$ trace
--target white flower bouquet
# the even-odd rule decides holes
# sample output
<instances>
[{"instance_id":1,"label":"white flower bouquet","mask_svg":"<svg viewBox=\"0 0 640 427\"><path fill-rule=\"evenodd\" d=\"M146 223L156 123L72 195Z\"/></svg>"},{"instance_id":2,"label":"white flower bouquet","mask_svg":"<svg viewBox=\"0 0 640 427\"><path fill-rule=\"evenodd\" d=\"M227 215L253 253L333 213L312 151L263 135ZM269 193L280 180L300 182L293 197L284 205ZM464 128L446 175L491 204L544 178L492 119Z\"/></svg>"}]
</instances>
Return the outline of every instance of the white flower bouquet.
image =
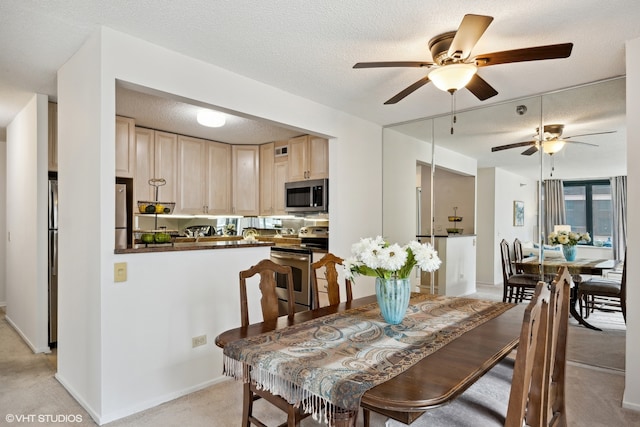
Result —
<instances>
[{"instance_id":1,"label":"white flower bouquet","mask_svg":"<svg viewBox=\"0 0 640 427\"><path fill-rule=\"evenodd\" d=\"M587 243L591 241L590 235L587 233L579 233L567 231L559 231L557 232L553 232L549 234L548 238L549 244L559 244L563 245L574 246L582 242Z\"/></svg>"},{"instance_id":2,"label":"white flower bouquet","mask_svg":"<svg viewBox=\"0 0 640 427\"><path fill-rule=\"evenodd\" d=\"M408 278L413 268L417 265L421 270L429 272L437 270L441 266L441 261L432 245L428 243L422 244L414 240L403 246L387 243L380 235L375 238L362 238L359 242L352 245L352 256L344 261L343 266L346 277L352 279L358 275L363 275L377 277L385 279L395 278L400 279Z\"/></svg>"}]
</instances>

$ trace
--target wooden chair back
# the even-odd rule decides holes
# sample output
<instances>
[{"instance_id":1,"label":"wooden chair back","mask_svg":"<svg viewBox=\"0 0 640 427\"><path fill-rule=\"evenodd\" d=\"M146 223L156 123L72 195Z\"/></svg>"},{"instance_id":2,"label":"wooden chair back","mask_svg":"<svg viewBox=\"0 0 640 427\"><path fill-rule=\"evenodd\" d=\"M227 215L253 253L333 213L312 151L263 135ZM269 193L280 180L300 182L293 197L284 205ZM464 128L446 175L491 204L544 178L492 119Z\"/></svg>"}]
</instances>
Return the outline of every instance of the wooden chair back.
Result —
<instances>
[{"instance_id":1,"label":"wooden chair back","mask_svg":"<svg viewBox=\"0 0 640 427\"><path fill-rule=\"evenodd\" d=\"M277 285L276 274L284 275L286 279L288 300L287 305L287 311L290 318L295 313L294 304L293 281L293 276L291 267L277 264L267 258L250 268L239 273L240 281L241 326L249 326L249 322L246 279L258 274L260 275L259 287L261 292L261 307L264 322L276 319L279 315L279 308L276 290Z\"/></svg>"},{"instance_id":2,"label":"wooden chair back","mask_svg":"<svg viewBox=\"0 0 640 427\"><path fill-rule=\"evenodd\" d=\"M514 241L513 245L514 251L514 261L517 262L522 262L523 258L523 250L521 241L517 238L515 238ZM517 263L515 266L515 272L516 274L520 274L524 273L524 272L521 266L519 267Z\"/></svg>"},{"instance_id":3,"label":"wooden chair back","mask_svg":"<svg viewBox=\"0 0 640 427\"><path fill-rule=\"evenodd\" d=\"M542 388L543 392L542 404L545 409L543 414L542 425L547 426L566 426L565 393L565 376L570 295L572 282L572 277L567 268L565 267L559 270L551 286L548 328L548 338L546 356L546 360L548 364L547 373L544 377Z\"/></svg>"},{"instance_id":4,"label":"wooden chair back","mask_svg":"<svg viewBox=\"0 0 640 427\"><path fill-rule=\"evenodd\" d=\"M311 264L311 284L313 295L313 299L312 308L320 308L319 292L318 271L324 267L324 273L327 283L327 292L329 301L329 305L340 304L340 290L338 272L337 267L343 263L343 259L331 253L328 253L319 260ZM353 300L351 280L345 279L345 284L346 302Z\"/></svg>"},{"instance_id":5,"label":"wooden chair back","mask_svg":"<svg viewBox=\"0 0 640 427\"><path fill-rule=\"evenodd\" d=\"M549 309L550 290L547 284L543 282L538 282L533 296L525 311L516 358L505 425L507 427L522 427L523 425L540 426L543 418L542 399L542 389L545 372L545 359L547 351L547 325Z\"/></svg>"}]
</instances>

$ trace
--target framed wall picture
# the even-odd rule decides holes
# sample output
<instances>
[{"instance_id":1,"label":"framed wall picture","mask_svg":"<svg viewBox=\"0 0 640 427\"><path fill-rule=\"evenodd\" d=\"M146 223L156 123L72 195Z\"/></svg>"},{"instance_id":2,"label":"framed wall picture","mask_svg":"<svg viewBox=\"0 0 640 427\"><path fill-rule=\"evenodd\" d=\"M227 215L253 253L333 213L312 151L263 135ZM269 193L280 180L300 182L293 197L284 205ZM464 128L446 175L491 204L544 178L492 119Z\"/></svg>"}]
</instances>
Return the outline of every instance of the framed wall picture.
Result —
<instances>
[{"instance_id":1,"label":"framed wall picture","mask_svg":"<svg viewBox=\"0 0 640 427\"><path fill-rule=\"evenodd\" d=\"M524 226L524 202L522 201L514 201L513 212L513 216L514 226Z\"/></svg>"}]
</instances>

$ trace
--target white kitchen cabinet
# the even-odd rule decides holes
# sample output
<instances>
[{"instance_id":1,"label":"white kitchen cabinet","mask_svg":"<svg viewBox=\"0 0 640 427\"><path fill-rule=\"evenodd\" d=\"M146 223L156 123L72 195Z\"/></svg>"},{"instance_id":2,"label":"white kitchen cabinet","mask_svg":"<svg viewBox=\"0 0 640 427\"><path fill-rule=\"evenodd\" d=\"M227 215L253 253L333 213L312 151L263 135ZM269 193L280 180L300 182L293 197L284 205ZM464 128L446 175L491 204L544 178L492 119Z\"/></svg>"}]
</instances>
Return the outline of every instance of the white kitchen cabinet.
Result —
<instances>
[{"instance_id":1,"label":"white kitchen cabinet","mask_svg":"<svg viewBox=\"0 0 640 427\"><path fill-rule=\"evenodd\" d=\"M230 213L231 201L231 145L183 136L178 136L178 195L176 208L179 212L187 214L210 214L214 215Z\"/></svg>"},{"instance_id":2,"label":"white kitchen cabinet","mask_svg":"<svg viewBox=\"0 0 640 427\"><path fill-rule=\"evenodd\" d=\"M57 171L58 166L57 159L57 104L49 102L48 105L48 171Z\"/></svg>"},{"instance_id":3,"label":"white kitchen cabinet","mask_svg":"<svg viewBox=\"0 0 640 427\"><path fill-rule=\"evenodd\" d=\"M116 155L115 159L116 171L116 176L130 178L134 177L134 171L136 166L135 123L134 119L118 116L116 116L115 123L115 145Z\"/></svg>"},{"instance_id":4,"label":"white kitchen cabinet","mask_svg":"<svg viewBox=\"0 0 640 427\"><path fill-rule=\"evenodd\" d=\"M149 185L149 180L153 178L166 180L166 185L158 187L158 201L173 202L177 201L177 135L145 128L135 127L136 139L136 165L134 179L134 196L136 201L155 200L155 187Z\"/></svg>"},{"instance_id":5,"label":"white kitchen cabinet","mask_svg":"<svg viewBox=\"0 0 640 427\"><path fill-rule=\"evenodd\" d=\"M289 181L299 181L309 179L315 179L328 178L328 139L307 135L289 139L288 153L289 169Z\"/></svg>"},{"instance_id":6,"label":"white kitchen cabinet","mask_svg":"<svg viewBox=\"0 0 640 427\"><path fill-rule=\"evenodd\" d=\"M233 206L232 213L235 215L254 216L259 214L259 146L255 145L234 145L232 148L232 194Z\"/></svg>"}]
</instances>

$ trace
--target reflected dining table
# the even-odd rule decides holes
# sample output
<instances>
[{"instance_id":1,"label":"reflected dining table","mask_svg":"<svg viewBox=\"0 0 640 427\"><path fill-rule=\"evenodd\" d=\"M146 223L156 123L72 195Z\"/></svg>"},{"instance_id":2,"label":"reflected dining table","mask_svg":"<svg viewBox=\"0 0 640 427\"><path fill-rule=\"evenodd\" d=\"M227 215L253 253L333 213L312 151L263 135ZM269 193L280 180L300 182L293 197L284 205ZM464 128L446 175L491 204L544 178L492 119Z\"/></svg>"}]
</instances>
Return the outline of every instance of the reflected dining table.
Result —
<instances>
[{"instance_id":1,"label":"reflected dining table","mask_svg":"<svg viewBox=\"0 0 640 427\"><path fill-rule=\"evenodd\" d=\"M578 258L572 261L568 261L563 258L551 258L543 259L542 266L537 256L533 256L524 259L517 263L525 273L537 274L541 273L548 274L555 274L559 268L567 267L571 275L588 275L601 276L605 270L613 269L617 266L618 262L614 260L600 259ZM589 323L581 316L576 308L579 302L578 299L579 281L575 281L571 290L570 313L575 320L580 324L590 329L601 331L601 329L594 326Z\"/></svg>"},{"instance_id":2,"label":"reflected dining table","mask_svg":"<svg viewBox=\"0 0 640 427\"><path fill-rule=\"evenodd\" d=\"M457 334L457 323L442 326L441 334L452 337L445 344L404 366L402 370L367 389L360 397L359 406L377 412L409 425L427 410L446 404L457 397L512 351L518 344L525 305L499 302L483 302L499 308L482 308L470 298L443 297L416 293L412 295L407 316L401 325L384 325L380 328L385 332L377 335L398 336L413 339L411 344L419 347L413 332L402 331L405 326L416 324L418 320L410 320L412 312L428 310L422 308L425 303L431 304L431 300L444 301L455 309L455 305L472 304L471 312L483 310L492 314L481 321L459 321L461 330ZM286 342L287 334L321 322L328 322L309 332L309 343L318 337L317 331L324 329L320 335L342 336L348 333L341 330L329 332L325 329L340 329L342 324L352 322L344 319L364 317L368 324L374 316L380 318L375 295L373 295L334 305L297 313L292 317L284 316L272 321L258 323L225 331L216 338L216 345L224 349L225 359L225 374L230 376L228 362L237 367L238 355L231 355L227 350L245 351L251 353L252 347L258 356L265 354L259 346L265 342L272 344L280 338ZM437 319L450 317L444 308L439 308L432 317ZM333 425L351 425L357 415L357 405L352 411L352 419L341 424L337 422ZM350 353L357 344L342 345L340 353ZM439 328L438 323L446 324L443 319L428 327ZM395 361L396 365L404 364L401 358ZM240 374L236 379L248 380ZM290 354L296 351L289 348L286 352ZM351 383L348 389L358 388ZM281 364L286 366L289 360L284 360ZM289 380L284 372L282 380ZM297 348L304 348L307 343L303 343ZM353 366L345 362L340 366ZM253 369L258 369L256 365L249 365ZM438 341L440 337L428 339Z\"/></svg>"}]
</instances>

